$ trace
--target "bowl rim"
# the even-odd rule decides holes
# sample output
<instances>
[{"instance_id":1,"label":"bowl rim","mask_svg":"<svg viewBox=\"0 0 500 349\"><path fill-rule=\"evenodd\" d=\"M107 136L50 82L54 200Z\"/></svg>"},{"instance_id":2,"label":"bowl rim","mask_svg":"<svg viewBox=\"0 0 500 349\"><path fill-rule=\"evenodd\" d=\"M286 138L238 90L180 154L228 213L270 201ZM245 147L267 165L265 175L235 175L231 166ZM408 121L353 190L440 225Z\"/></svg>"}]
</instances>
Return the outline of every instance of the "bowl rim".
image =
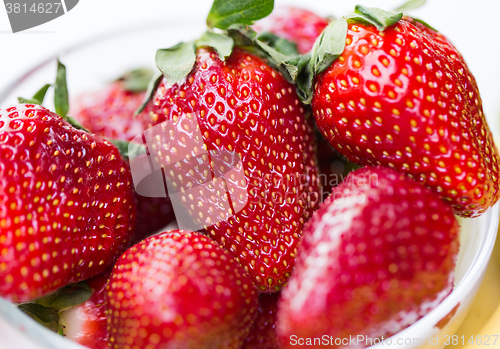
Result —
<instances>
[{"instance_id":1,"label":"bowl rim","mask_svg":"<svg viewBox=\"0 0 500 349\"><path fill-rule=\"evenodd\" d=\"M115 37L124 37L130 34L134 34L138 31L145 31L163 28L167 28L181 24L185 25L186 23L183 16L178 16L176 17L167 15L164 19L139 23L129 26L124 26L107 31L100 35L95 34L79 41L66 47L61 49L58 53L52 53L39 62L32 65L28 70L17 75L17 77L11 78L0 91L0 103L3 103L11 93L10 91L16 88L20 85L34 73L38 70L51 63L59 57L64 55L99 43ZM195 21L203 17L199 15L194 15L191 20ZM158 49L163 48L159 44ZM41 82L40 87L42 86L43 82Z\"/></svg>"},{"instance_id":2,"label":"bowl rim","mask_svg":"<svg viewBox=\"0 0 500 349\"><path fill-rule=\"evenodd\" d=\"M483 278L490 260L496 240L499 227L500 211L500 200L480 216L474 219L484 218L487 227L487 231L482 237L482 241L478 247L471 264L458 284L454 286L452 291L432 310L414 323L390 337L391 341L402 339L410 338L414 339L413 333L426 334L432 334L429 332L436 328L437 323L453 311L455 307L460 308L463 306L467 307L467 313L469 307L476 295L478 289ZM381 348L388 345L380 343L366 348ZM462 304L461 302L468 296L472 296L470 303ZM421 337L424 345L427 338ZM429 320L433 320L432 326L429 326ZM409 346L408 348L417 348L419 346ZM459 314L458 310L454 315ZM449 322L453 321L450 317ZM464 218L468 220L471 218Z\"/></svg>"}]
</instances>

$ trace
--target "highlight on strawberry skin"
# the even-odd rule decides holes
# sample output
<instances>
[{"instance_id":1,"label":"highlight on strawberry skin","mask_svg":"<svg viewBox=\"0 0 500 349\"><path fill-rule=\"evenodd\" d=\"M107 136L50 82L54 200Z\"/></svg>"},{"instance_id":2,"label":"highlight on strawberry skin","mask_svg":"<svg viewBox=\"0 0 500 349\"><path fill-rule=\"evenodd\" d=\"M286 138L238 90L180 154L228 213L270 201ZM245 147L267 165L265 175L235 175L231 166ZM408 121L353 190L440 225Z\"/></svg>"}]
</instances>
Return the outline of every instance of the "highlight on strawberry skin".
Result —
<instances>
[{"instance_id":1,"label":"highlight on strawberry skin","mask_svg":"<svg viewBox=\"0 0 500 349\"><path fill-rule=\"evenodd\" d=\"M0 110L0 194L0 279L5 280L0 285L0 295L15 302L30 301L48 294L68 284L80 281L98 274L108 268L126 248L133 235L136 208L132 193L130 172L115 146L103 138L76 129L65 119L43 107L32 104L22 104Z\"/></svg>"},{"instance_id":2,"label":"highlight on strawberry skin","mask_svg":"<svg viewBox=\"0 0 500 349\"><path fill-rule=\"evenodd\" d=\"M148 238L127 250L120 258L114 268L107 285L107 298L108 340L111 345L120 348L131 346L160 348L164 347L181 348L240 348L256 316L258 303L256 290L250 277L229 253L208 237L198 233L179 230L163 233Z\"/></svg>"},{"instance_id":3,"label":"highlight on strawberry skin","mask_svg":"<svg viewBox=\"0 0 500 349\"><path fill-rule=\"evenodd\" d=\"M328 27L322 35L339 38L340 52L329 64L322 61L321 46L314 50L312 61L320 61L322 65L313 67L314 83L311 105L318 127L331 144L349 160L360 165L381 165L395 169L410 176L433 190L454 209L456 214L465 217L478 217L499 200L499 155L484 115L477 84L462 56L444 35L410 17L383 12L385 23L366 7L357 6L357 12ZM373 25L377 20L381 21L379 25Z\"/></svg>"},{"instance_id":4,"label":"highlight on strawberry skin","mask_svg":"<svg viewBox=\"0 0 500 349\"><path fill-rule=\"evenodd\" d=\"M442 201L438 195L405 175L384 167L365 167L350 173L342 184L334 188L331 195L313 215L305 227L294 271L279 300L276 331L282 348L294 348L294 342L290 338L321 338L325 335L336 340L359 336L374 339L387 338L407 327L431 311L452 291L455 265L459 247L458 235L459 226L451 208ZM354 345L331 342L330 348L362 348L370 344L358 343Z\"/></svg>"},{"instance_id":5,"label":"highlight on strawberry skin","mask_svg":"<svg viewBox=\"0 0 500 349\"><path fill-rule=\"evenodd\" d=\"M146 95L147 88L154 72L145 68L138 68L126 72L116 80L111 82L104 87L95 91L79 94L72 100L70 114L92 133L114 141L129 142L144 131L143 122L138 118L134 116L135 112L141 105ZM134 188L134 194L137 204L137 220L134 233L134 242L137 242L159 231L176 218L168 194L164 197L149 197L138 194L138 189Z\"/></svg>"}]
</instances>

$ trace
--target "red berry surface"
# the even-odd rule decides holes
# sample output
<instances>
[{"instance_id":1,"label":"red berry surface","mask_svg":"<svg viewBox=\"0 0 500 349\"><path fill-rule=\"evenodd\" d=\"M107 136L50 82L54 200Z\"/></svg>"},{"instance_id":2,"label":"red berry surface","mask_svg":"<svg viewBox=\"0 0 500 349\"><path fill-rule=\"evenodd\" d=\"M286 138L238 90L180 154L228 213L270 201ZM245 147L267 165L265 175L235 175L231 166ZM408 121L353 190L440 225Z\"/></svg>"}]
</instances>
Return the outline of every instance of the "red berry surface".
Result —
<instances>
[{"instance_id":1,"label":"red berry surface","mask_svg":"<svg viewBox=\"0 0 500 349\"><path fill-rule=\"evenodd\" d=\"M410 325L436 307L452 290L455 263L459 246L458 236L459 226L451 208L447 205L433 192L405 175L384 167L366 167L350 173L345 182L334 189L331 195L314 214L305 227L294 271L282 293L278 308L277 334L283 348L295 348L289 337L306 338L328 336L335 340L363 335L372 338L386 338ZM353 348L364 347L364 342L354 346L331 343L331 347ZM321 348L313 345L307 348Z\"/></svg>"},{"instance_id":2,"label":"red berry surface","mask_svg":"<svg viewBox=\"0 0 500 349\"><path fill-rule=\"evenodd\" d=\"M64 335L67 339L71 340L91 349L108 349L107 330L107 321L105 307L106 284L111 273L110 269L86 281L93 292L92 296L88 300L81 304L59 313L61 326L64 326L63 331Z\"/></svg>"},{"instance_id":3,"label":"red berry surface","mask_svg":"<svg viewBox=\"0 0 500 349\"><path fill-rule=\"evenodd\" d=\"M245 180L228 179L230 184L238 189L241 196L231 196L233 207L241 207L232 217L212 225L206 219L208 235L224 246L248 271L260 291L269 292L277 290L283 286L292 269L297 245L304 224L318 203L318 188L314 141L311 119L306 120L306 111L296 95L295 88L261 59L238 48L223 63L212 50L199 49L195 66L189 75L179 83L169 84L164 78L160 83L151 101L141 116L146 123L145 129L171 119L183 133L177 144L166 146L160 142L149 145L156 162L162 164L186 149L186 138L193 142L192 118L197 120L196 130L201 134L195 142L204 144L192 151L190 156L208 160L199 154L201 150L234 152L239 156ZM215 189L202 197L182 197L195 220L201 207L220 207L227 200L225 192ZM185 168L181 185L190 188L199 185L199 177L219 170L219 166L230 168L230 161L223 160L209 168L197 164L177 165L180 169ZM179 182L176 178L170 180Z\"/></svg>"},{"instance_id":4,"label":"red berry surface","mask_svg":"<svg viewBox=\"0 0 500 349\"><path fill-rule=\"evenodd\" d=\"M498 183L499 176L498 154L483 113L480 95L475 80L459 52L444 36L418 23L404 19L380 33L374 26L353 23L349 24L345 50L338 60L317 77L312 107L319 128L334 147L351 161L363 165L382 165L406 173L435 191L455 209L456 214L468 217L478 216L497 201L499 196Z\"/></svg>"},{"instance_id":5,"label":"red berry surface","mask_svg":"<svg viewBox=\"0 0 500 349\"><path fill-rule=\"evenodd\" d=\"M110 84L101 90L90 93L83 94L74 100L71 107L71 115L78 119L83 126L94 133L110 139L131 140L143 131L141 121L133 116L135 111L141 104L145 96L145 92L135 92L126 90L124 82L117 81Z\"/></svg>"},{"instance_id":6,"label":"red berry surface","mask_svg":"<svg viewBox=\"0 0 500 349\"><path fill-rule=\"evenodd\" d=\"M280 294L281 293L275 293L267 294L263 293L259 295L259 306L257 316L248 336L247 337L241 349L278 349L278 345L275 331L276 325L277 306Z\"/></svg>"},{"instance_id":7,"label":"red berry surface","mask_svg":"<svg viewBox=\"0 0 500 349\"><path fill-rule=\"evenodd\" d=\"M122 255L115 266L107 287L107 310L109 341L112 348L181 348L185 349L212 348L238 349L247 335L257 313L258 301L257 293L250 277L229 253L212 240L201 234L178 230L149 237L131 248Z\"/></svg>"},{"instance_id":8,"label":"red berry surface","mask_svg":"<svg viewBox=\"0 0 500 349\"><path fill-rule=\"evenodd\" d=\"M254 25L254 29L258 32L269 32L286 39L297 44L298 52L303 54L311 50L316 38L318 37L330 21L308 10L302 8L290 6L277 6L271 15L259 21Z\"/></svg>"},{"instance_id":9,"label":"red berry surface","mask_svg":"<svg viewBox=\"0 0 500 349\"><path fill-rule=\"evenodd\" d=\"M71 115L78 119L81 124L93 133L106 138L126 141L130 141L144 130L141 120L134 117L134 112L141 104L145 96L145 92L135 92L127 90L125 82L117 81L98 91L81 95L77 98L72 105ZM164 227L175 218L169 198L144 197L136 193L137 209L137 222L135 232L135 241L139 241Z\"/></svg>"},{"instance_id":10,"label":"red berry surface","mask_svg":"<svg viewBox=\"0 0 500 349\"><path fill-rule=\"evenodd\" d=\"M136 218L130 173L115 146L101 138L75 129L60 117L46 109L35 105L20 105L0 110L0 277L0 295L15 302L28 301L45 295L67 284L79 281L96 275L108 268L126 248L131 239Z\"/></svg>"}]
</instances>

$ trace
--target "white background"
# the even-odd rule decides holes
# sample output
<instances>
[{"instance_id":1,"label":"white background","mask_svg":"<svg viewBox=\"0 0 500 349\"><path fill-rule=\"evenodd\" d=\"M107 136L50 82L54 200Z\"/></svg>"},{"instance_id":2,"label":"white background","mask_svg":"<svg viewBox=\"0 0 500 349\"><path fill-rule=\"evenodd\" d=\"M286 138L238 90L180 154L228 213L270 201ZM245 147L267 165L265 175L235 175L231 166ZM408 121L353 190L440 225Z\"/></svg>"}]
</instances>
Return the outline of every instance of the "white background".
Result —
<instances>
[{"instance_id":1,"label":"white background","mask_svg":"<svg viewBox=\"0 0 500 349\"><path fill-rule=\"evenodd\" d=\"M53 56L68 46L113 30L117 30L179 16L188 20L191 13L198 15L208 13L212 0L80 0L79 4L65 15L50 22L26 31L12 34L5 9L0 2L0 90L28 69L46 58ZM428 4L412 13L424 19L450 38L462 53L478 82L486 113L493 129L500 129L500 92L500 41L497 29L500 0L428 0ZM305 7L325 15L342 15L352 10L355 4L360 2L366 5L391 9L405 0L276 0L276 4L288 3ZM162 43L158 43L158 48L162 47Z\"/></svg>"}]
</instances>

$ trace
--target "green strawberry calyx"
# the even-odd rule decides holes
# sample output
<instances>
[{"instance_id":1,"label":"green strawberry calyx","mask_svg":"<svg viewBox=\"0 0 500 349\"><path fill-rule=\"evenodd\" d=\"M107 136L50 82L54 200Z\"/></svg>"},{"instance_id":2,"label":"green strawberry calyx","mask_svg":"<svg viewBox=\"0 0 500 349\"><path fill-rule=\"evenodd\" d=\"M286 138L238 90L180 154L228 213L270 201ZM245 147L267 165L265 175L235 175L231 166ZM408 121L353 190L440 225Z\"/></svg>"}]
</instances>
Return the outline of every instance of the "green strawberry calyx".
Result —
<instances>
[{"instance_id":1,"label":"green strawberry calyx","mask_svg":"<svg viewBox=\"0 0 500 349\"><path fill-rule=\"evenodd\" d=\"M427 1L423 0L410 0L393 11L387 11L377 8L371 8L361 5L356 6L354 12L332 22L327 26L316 40L309 54L309 60L305 68L300 70L299 75L296 82L297 86L297 92L299 96L305 104L310 104L312 100L314 79L334 63L343 52L345 48L348 24L351 23L361 23L375 26L380 31L384 31L396 24L404 17L408 17L425 25L434 30L436 30L423 21L407 14L405 12L415 9L423 5Z\"/></svg>"},{"instance_id":2,"label":"green strawberry calyx","mask_svg":"<svg viewBox=\"0 0 500 349\"><path fill-rule=\"evenodd\" d=\"M32 104L42 105L46 94L48 90L52 85L53 84L46 84L38 91L37 91L31 99L27 99L22 97L18 97L18 99L19 103Z\"/></svg>"},{"instance_id":3,"label":"green strawberry calyx","mask_svg":"<svg viewBox=\"0 0 500 349\"><path fill-rule=\"evenodd\" d=\"M274 7L274 0L215 0L207 17L207 26L210 28L218 28L224 30L228 29L232 24L237 23L248 25L251 25L255 21L269 15L272 11Z\"/></svg>"},{"instance_id":4,"label":"green strawberry calyx","mask_svg":"<svg viewBox=\"0 0 500 349\"><path fill-rule=\"evenodd\" d=\"M156 56L156 65L161 73L154 76L150 83L144 102L136 111L136 115L143 111L163 76L172 84L179 82L191 72L196 61L196 50L201 47L211 47L216 51L222 61L229 57L235 47L242 47L251 52L266 59L273 68L281 71L290 82L295 83L299 72L305 65L307 58L299 55L295 44L269 33L258 34L249 26L255 21L265 17L272 12L274 5L274 0L245 0L237 1L215 0L207 18L208 29L196 40L188 42L182 42L168 48L158 50Z\"/></svg>"},{"instance_id":5,"label":"green strawberry calyx","mask_svg":"<svg viewBox=\"0 0 500 349\"><path fill-rule=\"evenodd\" d=\"M331 22L327 26L316 40L310 53L308 63L305 68L307 68L302 70L297 82L297 91L299 96L305 104L310 104L312 99L314 78L333 64L343 52L345 48L347 34L348 24L356 22L363 23L375 26L379 31L383 31L397 23L403 16L403 12L391 11L385 11L378 8L371 8L361 5L356 5L354 12Z\"/></svg>"},{"instance_id":6,"label":"green strawberry calyx","mask_svg":"<svg viewBox=\"0 0 500 349\"><path fill-rule=\"evenodd\" d=\"M43 105L44 100L47 92L50 87L54 87L54 104L56 113L62 118L75 128L89 133L91 132L84 127L74 118L67 115L69 110L69 99L67 83L66 67L57 59L57 66L56 79L54 84L45 84L30 100L19 96L18 101L21 103L30 104ZM139 68L126 73L115 81L123 81L125 90L133 92L141 92L148 88L148 83L153 73L150 69L144 68ZM140 144L130 143L127 141L112 139L108 139L119 151L122 157L126 160L132 160L139 155L147 153L145 147ZM152 91L154 87L149 87Z\"/></svg>"},{"instance_id":7,"label":"green strawberry calyx","mask_svg":"<svg viewBox=\"0 0 500 349\"><path fill-rule=\"evenodd\" d=\"M125 73L116 80L123 83L123 88L127 91L134 93L138 93L147 91L148 85L154 74L153 70L146 68L136 68Z\"/></svg>"},{"instance_id":8,"label":"green strawberry calyx","mask_svg":"<svg viewBox=\"0 0 500 349\"><path fill-rule=\"evenodd\" d=\"M48 295L31 302L23 303L17 305L19 309L44 326L57 333L62 334L63 327L60 323L59 313L62 311L83 303L89 299L93 292L86 282L78 282L78 283L65 286Z\"/></svg>"},{"instance_id":9,"label":"green strawberry calyx","mask_svg":"<svg viewBox=\"0 0 500 349\"><path fill-rule=\"evenodd\" d=\"M381 9L377 8L371 8L361 5L356 5L354 12L344 17L348 22L359 22L374 25L379 31L383 31L387 28L397 23L403 16L403 12L393 11L385 11Z\"/></svg>"},{"instance_id":10,"label":"green strawberry calyx","mask_svg":"<svg viewBox=\"0 0 500 349\"><path fill-rule=\"evenodd\" d=\"M140 107L136 110L135 115L141 113L152 98L155 90L163 76L169 83L174 84L186 78L193 68L196 61L196 50L201 47L211 47L216 51L222 61L229 57L235 47L240 47L263 58L274 68L280 71L287 80L296 85L298 95L305 104L311 104L314 78L330 66L344 52L348 23L356 22L374 25L378 30L382 31L394 25L406 15L403 11L409 11L419 7L424 4L426 0L410 0L393 11L385 11L378 8L371 8L361 5L356 6L354 12L339 19L332 20L317 39L311 51L303 55L298 54L295 44L269 33L257 34L249 25L271 13L274 5L274 0L214 0L213 4L207 19L208 30L198 39L188 42L182 42L168 48L158 50L156 56L156 64L159 71L150 82L145 99ZM427 24L413 17L414 20Z\"/></svg>"},{"instance_id":11,"label":"green strawberry calyx","mask_svg":"<svg viewBox=\"0 0 500 349\"><path fill-rule=\"evenodd\" d=\"M186 77L192 69L196 60L196 49L200 47L207 46L211 47L218 53L221 60L225 60L231 53L235 45L235 40L229 33L231 28L236 24L247 28L255 21L265 17L272 12L274 5L274 0L214 0L213 4L207 18L207 22L208 30L198 39L187 43L183 42L168 48L158 50L156 56L156 64L158 68L170 83L175 83Z\"/></svg>"},{"instance_id":12,"label":"green strawberry calyx","mask_svg":"<svg viewBox=\"0 0 500 349\"><path fill-rule=\"evenodd\" d=\"M66 69L65 65L61 63L59 59L57 59L57 66L56 79L54 84L46 84L38 91L35 94L30 100L22 97L17 98L20 103L43 105L46 93L50 87L54 87L54 104L56 113L75 128L86 132L90 132L72 117L67 115L69 110L69 98L66 75Z\"/></svg>"}]
</instances>

